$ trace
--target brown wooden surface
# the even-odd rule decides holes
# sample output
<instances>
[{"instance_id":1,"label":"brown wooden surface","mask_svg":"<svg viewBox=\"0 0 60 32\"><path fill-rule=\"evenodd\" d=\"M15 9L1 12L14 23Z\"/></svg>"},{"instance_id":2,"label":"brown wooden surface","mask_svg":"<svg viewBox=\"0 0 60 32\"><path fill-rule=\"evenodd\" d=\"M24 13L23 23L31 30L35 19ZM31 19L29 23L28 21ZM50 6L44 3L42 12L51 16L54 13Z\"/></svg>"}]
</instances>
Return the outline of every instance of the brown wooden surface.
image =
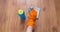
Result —
<instances>
[{"instance_id":1,"label":"brown wooden surface","mask_svg":"<svg viewBox=\"0 0 60 32\"><path fill-rule=\"evenodd\" d=\"M56 12L57 16L57 20L58 28L58 32L60 32L60 0L55 0Z\"/></svg>"},{"instance_id":2,"label":"brown wooden surface","mask_svg":"<svg viewBox=\"0 0 60 32\"><path fill-rule=\"evenodd\" d=\"M21 6L20 1L21 0L0 0L0 32L25 32L25 27L26 23L25 25L26 21L25 23L21 23L17 13L19 9L24 9L25 12L27 12L27 9L29 5L28 2L26 0L27 3L22 4ZM35 2L33 5L41 8L39 20L38 19L35 23L35 32L56 32L54 31L59 32L60 29L56 29L59 27L60 28L59 24L60 26L59 22L60 24L59 19L59 12L58 14L59 10L58 12L57 10L59 9L56 10L56 8L60 7L58 5L57 3L55 8L55 4L54 0L44 0L46 1L42 0L35 0L37 1L37 5ZM58 22L57 21L57 17L58 15ZM57 14L56 16L56 12L57 11L57 13ZM58 24L57 26L57 22ZM57 0L57 2L58 2L58 1ZM25 5L24 6L24 4L25 4ZM24 27L24 28L23 29L23 27Z\"/></svg>"}]
</instances>

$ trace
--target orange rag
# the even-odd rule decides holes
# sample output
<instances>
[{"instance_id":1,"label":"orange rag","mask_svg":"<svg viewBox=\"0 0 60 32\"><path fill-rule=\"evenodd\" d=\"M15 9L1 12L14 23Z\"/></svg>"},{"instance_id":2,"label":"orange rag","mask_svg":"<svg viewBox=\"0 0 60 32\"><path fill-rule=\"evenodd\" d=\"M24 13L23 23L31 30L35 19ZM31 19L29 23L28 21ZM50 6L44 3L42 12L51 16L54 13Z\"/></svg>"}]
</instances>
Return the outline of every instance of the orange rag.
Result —
<instances>
[{"instance_id":1,"label":"orange rag","mask_svg":"<svg viewBox=\"0 0 60 32\"><path fill-rule=\"evenodd\" d=\"M28 21L27 26L32 26L34 29L34 25L36 18L37 13L33 8L32 11L31 10L29 14L28 12Z\"/></svg>"}]
</instances>

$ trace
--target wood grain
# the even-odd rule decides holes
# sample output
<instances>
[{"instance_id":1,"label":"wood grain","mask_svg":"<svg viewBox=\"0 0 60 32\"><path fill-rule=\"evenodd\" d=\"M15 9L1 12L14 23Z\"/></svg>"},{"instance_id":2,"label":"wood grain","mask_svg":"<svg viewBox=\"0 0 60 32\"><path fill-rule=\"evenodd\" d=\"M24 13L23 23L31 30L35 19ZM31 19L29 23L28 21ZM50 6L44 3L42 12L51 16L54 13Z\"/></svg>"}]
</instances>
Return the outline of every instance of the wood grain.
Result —
<instances>
[{"instance_id":1,"label":"wood grain","mask_svg":"<svg viewBox=\"0 0 60 32\"><path fill-rule=\"evenodd\" d=\"M56 12L57 16L57 20L58 28L58 32L60 32L60 0L55 0Z\"/></svg>"},{"instance_id":2,"label":"wood grain","mask_svg":"<svg viewBox=\"0 0 60 32\"><path fill-rule=\"evenodd\" d=\"M28 7L33 4L33 6L39 7L42 10L40 11L40 17L39 17L39 20L38 20L35 22L35 32L59 32L60 29L57 29L59 27L60 28L60 26L57 25L60 25L60 24L59 24L60 22L59 22L59 14L58 11L56 11L56 8L58 10L58 8L59 7L58 4L55 6L55 1L54 0L35 0L35 1L30 0L31 2L30 4L28 4L28 1L24 2L23 4L20 4L20 0L0 0L0 32L25 32L26 29L26 23L27 21L23 23L22 24L18 15L18 13L17 13L19 9L23 9L26 12L26 15L27 15L27 9ZM58 23L57 20L58 20ZM59 2L57 1L57 2ZM33 3L33 2L35 2ZM32 3L32 4L31 4ZM58 6L58 7L57 6ZM56 12L57 12L57 13ZM58 16L58 17L57 16ZM58 18L58 19L57 19Z\"/></svg>"}]
</instances>

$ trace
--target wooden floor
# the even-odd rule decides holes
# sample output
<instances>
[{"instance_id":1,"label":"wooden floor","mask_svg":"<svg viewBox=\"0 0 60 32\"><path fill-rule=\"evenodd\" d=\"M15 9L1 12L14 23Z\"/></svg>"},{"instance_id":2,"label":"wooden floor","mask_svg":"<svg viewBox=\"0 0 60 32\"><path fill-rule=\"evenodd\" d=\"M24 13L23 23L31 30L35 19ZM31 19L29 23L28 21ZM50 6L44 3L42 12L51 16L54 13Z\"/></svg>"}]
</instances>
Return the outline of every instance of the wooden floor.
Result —
<instances>
[{"instance_id":1,"label":"wooden floor","mask_svg":"<svg viewBox=\"0 0 60 32\"><path fill-rule=\"evenodd\" d=\"M26 13L27 16L27 8L33 4L33 6L41 8L39 20L38 19L35 23L35 32L60 32L59 29L60 31L59 27L60 29L60 24L59 20L60 22L59 14L59 10L58 10L60 7L58 3L60 3L58 0L30 0L32 2L30 2L27 0L25 1L23 0L0 0L0 32L25 32L26 30L26 22L28 21L25 21L25 23L21 23L20 19L17 12L18 12L19 9L23 9ZM23 1L25 2L23 4ZM32 4L31 5L31 3L32 3Z\"/></svg>"},{"instance_id":2,"label":"wooden floor","mask_svg":"<svg viewBox=\"0 0 60 32\"><path fill-rule=\"evenodd\" d=\"M60 32L60 0L55 0L56 12L57 16L57 20L58 28L58 32Z\"/></svg>"}]
</instances>

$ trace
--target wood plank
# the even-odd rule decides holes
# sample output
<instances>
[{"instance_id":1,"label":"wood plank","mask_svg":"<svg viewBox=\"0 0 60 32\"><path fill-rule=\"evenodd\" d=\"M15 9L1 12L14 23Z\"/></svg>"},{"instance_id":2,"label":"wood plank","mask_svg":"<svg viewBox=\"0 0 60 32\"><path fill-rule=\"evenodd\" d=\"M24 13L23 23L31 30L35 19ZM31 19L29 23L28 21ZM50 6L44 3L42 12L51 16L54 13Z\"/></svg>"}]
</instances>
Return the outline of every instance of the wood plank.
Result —
<instances>
[{"instance_id":1,"label":"wood plank","mask_svg":"<svg viewBox=\"0 0 60 32\"><path fill-rule=\"evenodd\" d=\"M55 0L56 11L57 17L58 28L58 32L60 32L60 0Z\"/></svg>"},{"instance_id":2,"label":"wood plank","mask_svg":"<svg viewBox=\"0 0 60 32\"><path fill-rule=\"evenodd\" d=\"M44 1L45 0L41 1L44 3L41 3L41 20L40 18L41 24L41 30L40 28L41 32L55 32L56 31L57 32L57 20L55 7L54 0L46 0ZM46 1L47 1L47 2L46 3ZM46 11L46 9L47 9L47 10Z\"/></svg>"},{"instance_id":3,"label":"wood plank","mask_svg":"<svg viewBox=\"0 0 60 32\"><path fill-rule=\"evenodd\" d=\"M17 12L18 12L19 9L22 9L26 12L27 12L27 9L30 5L28 3L28 1L24 2L25 3L20 4L20 0L16 1L18 0L5 0L7 1L3 0L0 0L0 5L1 3L0 8L0 29L1 27L0 32L25 32L25 27L26 23L25 25L26 21L25 23L21 23L20 19ZM33 5L38 7L41 8L39 20L36 21L35 26L35 32L55 32L57 29L57 23L56 10L55 11L56 8L55 7L54 0L38 0L34 1L34 4L32 0L29 0L32 2L30 4L32 3ZM27 14L28 13L26 13L26 14ZM59 24L58 23L58 25L59 25Z\"/></svg>"}]
</instances>

